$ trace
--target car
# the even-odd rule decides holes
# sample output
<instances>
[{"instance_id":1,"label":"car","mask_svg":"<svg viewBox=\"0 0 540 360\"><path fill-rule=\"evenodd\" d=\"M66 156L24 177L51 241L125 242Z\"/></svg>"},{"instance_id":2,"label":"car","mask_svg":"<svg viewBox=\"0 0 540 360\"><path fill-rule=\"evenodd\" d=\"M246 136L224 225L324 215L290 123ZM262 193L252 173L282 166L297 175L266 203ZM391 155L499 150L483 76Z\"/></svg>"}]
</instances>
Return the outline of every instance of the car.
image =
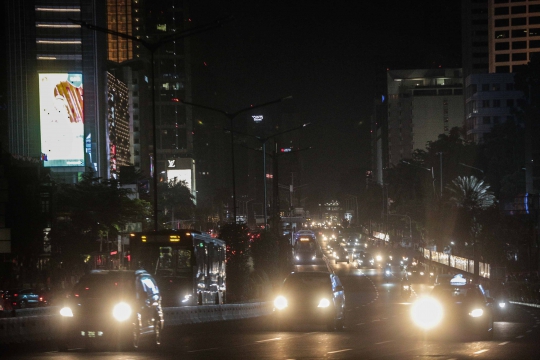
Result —
<instances>
[{"instance_id":1,"label":"car","mask_svg":"<svg viewBox=\"0 0 540 360\"><path fill-rule=\"evenodd\" d=\"M10 303L13 309L24 309L28 307L34 307L39 306L39 294L36 290L29 288L17 288L15 289L11 289L6 291L3 296L4 296L5 301Z\"/></svg>"},{"instance_id":2,"label":"car","mask_svg":"<svg viewBox=\"0 0 540 360\"><path fill-rule=\"evenodd\" d=\"M337 246L333 252L333 257L336 265L339 262L346 262L348 265L350 261L349 258L349 254L345 249L345 248L341 246Z\"/></svg>"},{"instance_id":3,"label":"car","mask_svg":"<svg viewBox=\"0 0 540 360\"><path fill-rule=\"evenodd\" d=\"M343 286L338 276L334 273L318 271L311 272L293 272L286 277L274 301L273 316L278 328L282 329L290 326L294 324L325 325L328 331L342 330L344 326L345 312L345 295Z\"/></svg>"},{"instance_id":4,"label":"car","mask_svg":"<svg viewBox=\"0 0 540 360\"><path fill-rule=\"evenodd\" d=\"M374 268L375 266L375 260L371 254L367 252L360 252L360 253L356 260L356 267L359 268Z\"/></svg>"},{"instance_id":5,"label":"car","mask_svg":"<svg viewBox=\"0 0 540 360\"><path fill-rule=\"evenodd\" d=\"M487 296L482 285L469 282L462 274L457 274L448 282L434 287L429 297L418 299L411 307L411 317L414 325L426 335L457 335L471 337L479 337L487 341L493 337L493 299Z\"/></svg>"},{"instance_id":6,"label":"car","mask_svg":"<svg viewBox=\"0 0 540 360\"><path fill-rule=\"evenodd\" d=\"M65 351L72 345L82 344L85 348L101 345L128 350L137 349L143 337L148 339L153 347L158 347L161 343L161 335L164 323L160 292L154 278L144 270L94 270L82 277L65 299L60 310L61 319L58 351Z\"/></svg>"}]
</instances>

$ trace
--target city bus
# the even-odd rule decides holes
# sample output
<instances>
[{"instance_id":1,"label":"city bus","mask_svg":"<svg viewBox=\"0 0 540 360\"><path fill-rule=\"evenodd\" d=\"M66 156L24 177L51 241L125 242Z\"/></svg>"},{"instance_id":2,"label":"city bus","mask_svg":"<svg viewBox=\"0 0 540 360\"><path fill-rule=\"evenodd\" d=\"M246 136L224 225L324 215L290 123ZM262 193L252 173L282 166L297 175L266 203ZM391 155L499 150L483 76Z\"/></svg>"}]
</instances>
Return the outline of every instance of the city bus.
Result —
<instances>
[{"instance_id":1,"label":"city bus","mask_svg":"<svg viewBox=\"0 0 540 360\"><path fill-rule=\"evenodd\" d=\"M295 241L293 245L294 253L294 257L297 263L302 264L311 263L315 262L317 257L319 253L318 245L316 239L315 233L311 231L306 230L302 230L295 233L294 237Z\"/></svg>"},{"instance_id":2,"label":"city bus","mask_svg":"<svg viewBox=\"0 0 540 360\"><path fill-rule=\"evenodd\" d=\"M151 231L134 233L130 234L130 269L144 269L154 276L162 294L162 304L166 307L212 304L224 304L226 297L226 273L225 269L226 247L225 241L210 236L210 235L193 230L160 230L156 232Z\"/></svg>"}]
</instances>

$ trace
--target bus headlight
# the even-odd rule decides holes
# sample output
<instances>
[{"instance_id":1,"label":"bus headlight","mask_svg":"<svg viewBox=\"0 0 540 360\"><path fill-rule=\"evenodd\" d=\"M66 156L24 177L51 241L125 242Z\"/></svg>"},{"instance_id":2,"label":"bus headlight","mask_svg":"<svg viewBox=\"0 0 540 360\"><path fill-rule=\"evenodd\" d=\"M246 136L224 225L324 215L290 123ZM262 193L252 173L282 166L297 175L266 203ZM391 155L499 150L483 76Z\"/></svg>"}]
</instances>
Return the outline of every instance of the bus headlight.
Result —
<instances>
[{"instance_id":1,"label":"bus headlight","mask_svg":"<svg viewBox=\"0 0 540 360\"><path fill-rule=\"evenodd\" d=\"M330 301L328 299L324 298L322 299L321 299L318 305L319 308L325 308L330 306Z\"/></svg>"},{"instance_id":2,"label":"bus headlight","mask_svg":"<svg viewBox=\"0 0 540 360\"><path fill-rule=\"evenodd\" d=\"M121 302L114 306L113 311L113 317L118 321L122 322L126 320L131 316L132 310L130 306L126 303L125 302Z\"/></svg>"},{"instance_id":3,"label":"bus headlight","mask_svg":"<svg viewBox=\"0 0 540 360\"><path fill-rule=\"evenodd\" d=\"M278 296L274 301L274 307L279 310L281 310L287 307L288 305L288 303L285 297L281 296Z\"/></svg>"},{"instance_id":4,"label":"bus headlight","mask_svg":"<svg viewBox=\"0 0 540 360\"><path fill-rule=\"evenodd\" d=\"M66 307L62 307L60 311L60 315L64 317L73 317L73 313L71 309L72 308Z\"/></svg>"},{"instance_id":5,"label":"bus headlight","mask_svg":"<svg viewBox=\"0 0 540 360\"><path fill-rule=\"evenodd\" d=\"M479 308L477 309L472 310L469 314L471 317L481 317L483 314L483 310Z\"/></svg>"},{"instance_id":6,"label":"bus headlight","mask_svg":"<svg viewBox=\"0 0 540 360\"><path fill-rule=\"evenodd\" d=\"M422 328L427 330L436 327L441 321L443 317L443 309L440 303L434 299L430 298L424 298L417 301L412 305L411 310L411 317L414 323L418 326Z\"/></svg>"}]
</instances>

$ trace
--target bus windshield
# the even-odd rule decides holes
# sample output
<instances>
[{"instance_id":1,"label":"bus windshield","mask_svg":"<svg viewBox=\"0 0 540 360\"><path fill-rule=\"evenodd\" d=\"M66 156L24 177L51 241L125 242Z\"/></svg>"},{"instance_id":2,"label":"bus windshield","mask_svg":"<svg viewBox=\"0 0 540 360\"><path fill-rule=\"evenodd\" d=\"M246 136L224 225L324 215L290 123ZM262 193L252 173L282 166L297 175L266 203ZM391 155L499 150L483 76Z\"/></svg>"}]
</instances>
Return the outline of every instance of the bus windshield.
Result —
<instances>
[{"instance_id":1,"label":"bus windshield","mask_svg":"<svg viewBox=\"0 0 540 360\"><path fill-rule=\"evenodd\" d=\"M191 272L193 264L192 257L192 251L188 249L170 246L157 246L145 248L147 249L139 255L139 266L150 272L160 276L174 276L183 273Z\"/></svg>"}]
</instances>

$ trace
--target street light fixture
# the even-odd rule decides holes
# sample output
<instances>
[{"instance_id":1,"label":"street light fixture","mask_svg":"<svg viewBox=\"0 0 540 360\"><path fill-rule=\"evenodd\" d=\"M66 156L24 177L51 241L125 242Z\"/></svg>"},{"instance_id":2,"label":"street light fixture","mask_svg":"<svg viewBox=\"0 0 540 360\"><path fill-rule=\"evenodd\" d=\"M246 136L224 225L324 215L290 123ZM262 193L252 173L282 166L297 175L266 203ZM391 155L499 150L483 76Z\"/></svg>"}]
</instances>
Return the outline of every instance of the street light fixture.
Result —
<instances>
[{"instance_id":1,"label":"street light fixture","mask_svg":"<svg viewBox=\"0 0 540 360\"><path fill-rule=\"evenodd\" d=\"M220 27L224 21L230 19L228 16L227 18L219 19L210 23L182 31L176 34L165 36L154 42L148 42L138 37L94 25L81 20L69 19L72 23L78 24L90 30L104 33L120 37L126 39L138 42L148 50L150 51L151 59L152 105L152 121L153 143L153 151L152 164L153 168L154 206L153 211L154 231L158 231L158 205L157 186L158 182L157 167L157 145L156 122L155 80L154 54L162 45L193 35L208 31Z\"/></svg>"},{"instance_id":2,"label":"street light fixture","mask_svg":"<svg viewBox=\"0 0 540 360\"><path fill-rule=\"evenodd\" d=\"M293 98L292 96L288 96L283 98L277 99L272 101L257 105L253 105L249 107L241 109L231 113L223 110L207 106L186 101L179 99L179 102L183 104L208 110L220 113L229 119L230 123L231 141L231 157L232 177L233 199L233 208L234 224L236 224L236 194L235 171L234 142L234 120L239 114L253 110L262 107L282 102L282 101Z\"/></svg>"}]
</instances>

